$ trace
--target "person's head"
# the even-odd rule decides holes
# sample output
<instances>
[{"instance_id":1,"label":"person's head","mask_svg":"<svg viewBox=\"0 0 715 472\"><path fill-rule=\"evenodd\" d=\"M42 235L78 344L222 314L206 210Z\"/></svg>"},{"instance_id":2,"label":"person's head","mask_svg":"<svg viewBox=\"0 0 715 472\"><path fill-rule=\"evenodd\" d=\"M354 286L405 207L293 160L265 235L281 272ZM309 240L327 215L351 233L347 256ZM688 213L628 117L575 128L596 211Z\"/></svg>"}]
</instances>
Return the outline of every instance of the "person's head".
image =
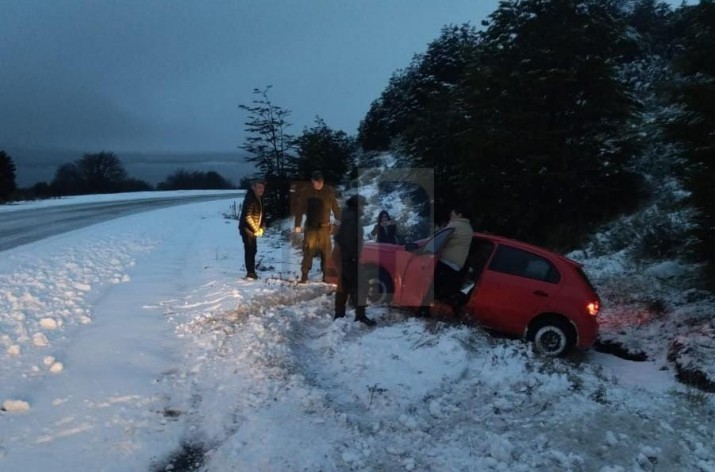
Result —
<instances>
[{"instance_id":1,"label":"person's head","mask_svg":"<svg viewBox=\"0 0 715 472\"><path fill-rule=\"evenodd\" d=\"M346 206L354 210L359 214L361 214L363 209L366 204L366 200L364 196L357 194L353 194L355 195L350 196L346 202Z\"/></svg>"},{"instance_id":2,"label":"person's head","mask_svg":"<svg viewBox=\"0 0 715 472\"><path fill-rule=\"evenodd\" d=\"M469 219L468 208L467 206L460 202L456 202L451 205L451 209L449 217L450 219L459 218L465 218Z\"/></svg>"},{"instance_id":3,"label":"person's head","mask_svg":"<svg viewBox=\"0 0 715 472\"><path fill-rule=\"evenodd\" d=\"M386 221L390 221L392 219L391 218L388 212L384 210L383 210L379 212L377 220L378 223L382 223Z\"/></svg>"},{"instance_id":4,"label":"person's head","mask_svg":"<svg viewBox=\"0 0 715 472\"><path fill-rule=\"evenodd\" d=\"M251 184L251 188L257 197L262 197L265 191L266 181L263 179L254 179Z\"/></svg>"},{"instance_id":5,"label":"person's head","mask_svg":"<svg viewBox=\"0 0 715 472\"><path fill-rule=\"evenodd\" d=\"M324 178L322 172L318 171L314 171L311 175L311 181L313 189L318 191L323 189L324 184Z\"/></svg>"}]
</instances>

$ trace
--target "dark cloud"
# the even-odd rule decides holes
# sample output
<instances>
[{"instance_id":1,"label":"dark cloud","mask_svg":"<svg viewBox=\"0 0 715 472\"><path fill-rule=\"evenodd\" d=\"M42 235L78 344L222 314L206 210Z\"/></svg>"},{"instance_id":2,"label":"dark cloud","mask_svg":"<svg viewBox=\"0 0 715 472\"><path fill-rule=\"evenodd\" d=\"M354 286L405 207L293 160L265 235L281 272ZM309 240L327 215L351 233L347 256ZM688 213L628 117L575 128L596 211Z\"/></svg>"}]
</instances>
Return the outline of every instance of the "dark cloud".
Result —
<instances>
[{"instance_id":1,"label":"dark cloud","mask_svg":"<svg viewBox=\"0 0 715 472\"><path fill-rule=\"evenodd\" d=\"M295 134L321 116L330 126L352 133L395 71L408 65L413 55L424 50L445 24L470 22L475 24L496 8L499 0L202 0L2 0L0 20L0 147L15 146L88 148L121 151L233 151L242 142L245 117L236 105L251 103L253 89L273 85L271 97L275 103L291 111Z\"/></svg>"}]
</instances>

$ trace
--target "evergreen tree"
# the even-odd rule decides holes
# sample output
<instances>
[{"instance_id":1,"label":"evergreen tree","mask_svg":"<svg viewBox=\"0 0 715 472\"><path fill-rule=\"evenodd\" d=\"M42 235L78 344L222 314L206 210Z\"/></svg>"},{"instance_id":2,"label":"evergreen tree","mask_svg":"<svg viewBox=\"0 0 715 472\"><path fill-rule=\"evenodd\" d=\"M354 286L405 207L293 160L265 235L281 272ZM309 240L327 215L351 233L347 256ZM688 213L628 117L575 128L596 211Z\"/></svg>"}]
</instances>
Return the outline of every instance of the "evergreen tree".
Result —
<instances>
[{"instance_id":1,"label":"evergreen tree","mask_svg":"<svg viewBox=\"0 0 715 472\"><path fill-rule=\"evenodd\" d=\"M449 143L446 123L459 114L453 107L454 103L450 101L451 90L462 79L464 69L478 43L478 36L476 30L468 24L458 26L452 25L443 28L438 38L429 44L425 53L415 56L407 69L396 72L379 99L372 103L366 116L360 125L357 139L363 150L386 150L395 145L405 144L408 150L416 147L415 155L421 155L420 151L433 145L439 148ZM444 151L439 159L451 154Z\"/></svg>"},{"instance_id":2,"label":"evergreen tree","mask_svg":"<svg viewBox=\"0 0 715 472\"><path fill-rule=\"evenodd\" d=\"M267 186L264 200L269 217L281 217L287 215L289 210L290 182L295 175L295 162L293 137L287 132L291 124L287 121L290 111L273 104L268 95L271 86L267 86L264 90L254 89L253 93L258 96L250 105L240 104L239 108L248 112L248 120L244 123L247 135L241 148L247 151L249 155L246 160L255 164L258 169L262 172L267 182Z\"/></svg>"},{"instance_id":3,"label":"evergreen tree","mask_svg":"<svg viewBox=\"0 0 715 472\"><path fill-rule=\"evenodd\" d=\"M17 189L16 180L16 167L11 157L4 151L0 151L0 202L8 201L16 190Z\"/></svg>"},{"instance_id":4,"label":"evergreen tree","mask_svg":"<svg viewBox=\"0 0 715 472\"><path fill-rule=\"evenodd\" d=\"M339 184L344 178L353 165L356 142L344 132L333 130L318 116L313 127L305 130L295 141L297 156L297 176L307 181L312 171L319 170L323 173L326 181L333 184Z\"/></svg>"},{"instance_id":5,"label":"evergreen tree","mask_svg":"<svg viewBox=\"0 0 715 472\"><path fill-rule=\"evenodd\" d=\"M698 6L681 7L679 22L682 33L682 54L678 56L676 65L683 77L681 84L677 87L675 98L682 108L682 112L669 129L682 145L688 168L686 184L691 193L691 199L698 213L695 232L698 243L697 250L699 255L708 267L709 286L713 287L715 280L715 183L715 110L715 18L715 3L711 0L702 0Z\"/></svg>"},{"instance_id":6,"label":"evergreen tree","mask_svg":"<svg viewBox=\"0 0 715 472\"><path fill-rule=\"evenodd\" d=\"M636 178L626 170L627 163L636 152L635 139L627 130L631 129L635 103L618 74L618 66L632 58L637 49L626 31L617 2L596 0L504 0L487 22L478 54L470 65L465 81L460 85L458 100L470 121L467 129L457 137L461 148L461 160L452 172L455 195L471 194L475 206L479 205L482 225L489 229L544 244L563 245L577 242L571 238L621 210L638 196Z\"/></svg>"}]
</instances>

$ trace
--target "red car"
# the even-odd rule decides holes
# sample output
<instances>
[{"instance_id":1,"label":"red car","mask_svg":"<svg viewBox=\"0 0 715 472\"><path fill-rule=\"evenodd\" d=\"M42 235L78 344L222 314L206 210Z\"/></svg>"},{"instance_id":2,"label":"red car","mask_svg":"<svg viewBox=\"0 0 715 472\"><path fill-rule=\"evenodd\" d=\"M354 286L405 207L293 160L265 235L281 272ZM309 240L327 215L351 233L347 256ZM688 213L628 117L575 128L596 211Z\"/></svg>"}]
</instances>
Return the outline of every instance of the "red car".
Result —
<instances>
[{"instance_id":1,"label":"red car","mask_svg":"<svg viewBox=\"0 0 715 472\"><path fill-rule=\"evenodd\" d=\"M469 256L462 271L464 278L460 303L471 320L491 329L532 341L538 351L549 356L562 356L573 348L588 349L596 341L598 330L597 316L601 301L582 269L581 264L549 250L491 234L474 233ZM420 307L432 289L434 270L440 251L453 229L447 228L438 232L431 238L402 246L371 242L365 243L361 257L361 265L366 272L370 303L386 303L402 307Z\"/></svg>"}]
</instances>

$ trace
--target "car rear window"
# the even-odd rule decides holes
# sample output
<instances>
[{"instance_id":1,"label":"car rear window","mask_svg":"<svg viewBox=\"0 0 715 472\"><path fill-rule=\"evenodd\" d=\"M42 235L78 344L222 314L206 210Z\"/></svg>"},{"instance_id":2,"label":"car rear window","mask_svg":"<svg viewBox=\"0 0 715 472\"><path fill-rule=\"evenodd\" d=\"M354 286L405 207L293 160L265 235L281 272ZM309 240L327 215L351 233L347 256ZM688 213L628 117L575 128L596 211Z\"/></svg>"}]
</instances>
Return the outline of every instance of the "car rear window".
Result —
<instances>
[{"instance_id":1,"label":"car rear window","mask_svg":"<svg viewBox=\"0 0 715 472\"><path fill-rule=\"evenodd\" d=\"M560 274L554 265L545 258L525 250L519 249L506 245L500 244L489 266L489 270L495 271L528 278L555 284L560 281Z\"/></svg>"}]
</instances>

